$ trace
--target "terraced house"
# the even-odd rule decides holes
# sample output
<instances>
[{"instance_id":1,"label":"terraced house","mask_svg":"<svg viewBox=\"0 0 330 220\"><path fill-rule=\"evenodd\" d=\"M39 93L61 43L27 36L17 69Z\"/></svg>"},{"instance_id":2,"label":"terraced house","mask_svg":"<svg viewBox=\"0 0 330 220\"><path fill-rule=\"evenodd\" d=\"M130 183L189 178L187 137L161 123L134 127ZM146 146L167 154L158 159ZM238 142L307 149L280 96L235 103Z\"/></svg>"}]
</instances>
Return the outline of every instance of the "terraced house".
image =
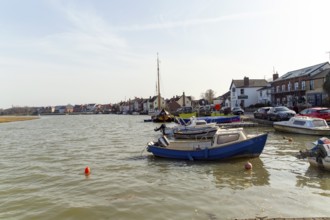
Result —
<instances>
[{"instance_id":1,"label":"terraced house","mask_svg":"<svg viewBox=\"0 0 330 220\"><path fill-rule=\"evenodd\" d=\"M279 78L277 73L273 75L273 81L271 85L271 97L273 105L284 105L290 107L297 106L301 107L316 106L321 106L326 103L327 95L323 90L323 85L325 81L327 75L330 71L330 66L329 62L325 62L319 64L288 72Z\"/></svg>"}]
</instances>

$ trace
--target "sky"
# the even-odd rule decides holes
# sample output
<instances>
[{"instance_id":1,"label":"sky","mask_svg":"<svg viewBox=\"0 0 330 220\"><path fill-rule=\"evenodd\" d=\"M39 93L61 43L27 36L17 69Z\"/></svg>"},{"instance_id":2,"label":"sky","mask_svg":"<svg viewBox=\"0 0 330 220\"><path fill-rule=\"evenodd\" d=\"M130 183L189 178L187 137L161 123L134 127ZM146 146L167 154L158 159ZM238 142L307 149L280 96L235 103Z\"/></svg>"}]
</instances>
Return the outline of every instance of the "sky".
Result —
<instances>
[{"instance_id":1,"label":"sky","mask_svg":"<svg viewBox=\"0 0 330 220\"><path fill-rule=\"evenodd\" d=\"M6 109L15 106L27 106L31 107L95 103L101 104L116 103L136 98L146 98L156 95L157 69L157 53L159 57L160 85L161 96L167 99L184 93L198 100L207 90L212 89L218 97L227 92L233 79L242 79L246 76L252 79L271 79L274 72L278 72L280 76L290 71L329 61L330 57L330 17L329 13L330 1L280 0L157 0L31 0L27 1L15 0L0 0L0 108Z\"/></svg>"}]
</instances>

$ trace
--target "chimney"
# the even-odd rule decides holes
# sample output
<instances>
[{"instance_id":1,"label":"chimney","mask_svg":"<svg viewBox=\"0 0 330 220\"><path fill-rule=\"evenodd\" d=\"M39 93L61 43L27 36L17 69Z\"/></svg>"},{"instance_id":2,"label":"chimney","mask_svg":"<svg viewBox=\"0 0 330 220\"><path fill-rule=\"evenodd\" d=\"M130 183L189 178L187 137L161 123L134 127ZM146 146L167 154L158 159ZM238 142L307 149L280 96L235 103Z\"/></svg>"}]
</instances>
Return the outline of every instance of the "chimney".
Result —
<instances>
[{"instance_id":1,"label":"chimney","mask_svg":"<svg viewBox=\"0 0 330 220\"><path fill-rule=\"evenodd\" d=\"M185 92L183 92L183 108L185 105Z\"/></svg>"},{"instance_id":2,"label":"chimney","mask_svg":"<svg viewBox=\"0 0 330 220\"><path fill-rule=\"evenodd\" d=\"M244 86L249 86L249 78L248 77L244 77Z\"/></svg>"},{"instance_id":3,"label":"chimney","mask_svg":"<svg viewBox=\"0 0 330 220\"><path fill-rule=\"evenodd\" d=\"M277 72L274 74L273 75L273 81L279 78L279 76Z\"/></svg>"}]
</instances>

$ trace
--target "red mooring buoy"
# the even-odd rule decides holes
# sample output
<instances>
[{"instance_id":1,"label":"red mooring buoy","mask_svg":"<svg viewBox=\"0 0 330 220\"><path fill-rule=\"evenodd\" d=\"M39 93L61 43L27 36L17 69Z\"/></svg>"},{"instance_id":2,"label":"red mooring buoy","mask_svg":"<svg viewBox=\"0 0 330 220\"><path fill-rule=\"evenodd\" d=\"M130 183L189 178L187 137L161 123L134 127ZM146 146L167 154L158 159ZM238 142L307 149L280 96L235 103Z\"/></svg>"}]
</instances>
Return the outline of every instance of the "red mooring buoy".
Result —
<instances>
[{"instance_id":1,"label":"red mooring buoy","mask_svg":"<svg viewBox=\"0 0 330 220\"><path fill-rule=\"evenodd\" d=\"M247 170L251 170L252 168L252 164L249 162L248 161L245 165L245 169Z\"/></svg>"},{"instance_id":2,"label":"red mooring buoy","mask_svg":"<svg viewBox=\"0 0 330 220\"><path fill-rule=\"evenodd\" d=\"M90 175L91 171L89 167L87 166L85 169L85 174L86 176Z\"/></svg>"}]
</instances>

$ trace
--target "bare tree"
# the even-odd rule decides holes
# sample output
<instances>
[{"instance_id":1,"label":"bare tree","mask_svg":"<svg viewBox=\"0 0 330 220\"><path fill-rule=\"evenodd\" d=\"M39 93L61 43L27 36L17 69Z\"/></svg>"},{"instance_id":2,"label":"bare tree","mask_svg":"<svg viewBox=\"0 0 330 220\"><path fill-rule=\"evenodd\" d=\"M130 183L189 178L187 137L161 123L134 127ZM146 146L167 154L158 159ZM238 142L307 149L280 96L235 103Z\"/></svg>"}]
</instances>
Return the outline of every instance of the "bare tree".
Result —
<instances>
[{"instance_id":1,"label":"bare tree","mask_svg":"<svg viewBox=\"0 0 330 220\"><path fill-rule=\"evenodd\" d=\"M205 99L206 100L210 103L212 103L214 98L215 98L215 93L212 89L208 89L206 92L201 94L201 98Z\"/></svg>"}]
</instances>

